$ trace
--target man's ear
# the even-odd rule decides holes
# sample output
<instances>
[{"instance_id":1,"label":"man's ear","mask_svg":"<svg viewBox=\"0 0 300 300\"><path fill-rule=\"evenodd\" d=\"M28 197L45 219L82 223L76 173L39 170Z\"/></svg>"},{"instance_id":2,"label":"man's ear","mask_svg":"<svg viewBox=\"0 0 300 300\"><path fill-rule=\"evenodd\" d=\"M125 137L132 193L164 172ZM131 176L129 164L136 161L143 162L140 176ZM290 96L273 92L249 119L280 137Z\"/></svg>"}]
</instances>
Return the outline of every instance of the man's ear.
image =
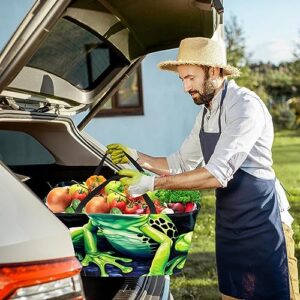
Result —
<instances>
[{"instance_id":1,"label":"man's ear","mask_svg":"<svg viewBox=\"0 0 300 300\"><path fill-rule=\"evenodd\" d=\"M218 67L211 67L209 70L209 74L211 79L217 79L220 75L220 68Z\"/></svg>"}]
</instances>

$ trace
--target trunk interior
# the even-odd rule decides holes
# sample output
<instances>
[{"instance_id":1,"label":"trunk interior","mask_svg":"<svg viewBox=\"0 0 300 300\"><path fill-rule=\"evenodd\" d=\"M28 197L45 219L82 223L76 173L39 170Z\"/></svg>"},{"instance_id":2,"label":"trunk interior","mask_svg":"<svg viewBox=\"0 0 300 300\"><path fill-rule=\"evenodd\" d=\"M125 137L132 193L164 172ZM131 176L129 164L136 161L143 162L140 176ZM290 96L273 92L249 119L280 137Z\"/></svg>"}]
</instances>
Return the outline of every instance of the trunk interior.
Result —
<instances>
[{"instance_id":1,"label":"trunk interior","mask_svg":"<svg viewBox=\"0 0 300 300\"><path fill-rule=\"evenodd\" d=\"M81 134L70 120L63 122L60 120L50 122L46 119L42 119L29 123L25 113L23 120L15 117L14 123L11 114L6 123L1 117L0 120L0 138L2 142L0 146L0 157L3 161L18 177L23 178L25 177L24 184L45 203L46 196L51 189L56 186L62 186L84 181L93 174L101 159L100 155L101 151L94 142L89 141ZM98 299L126 299L133 294L137 295L139 290L147 281L143 279L141 284L141 278L136 278L122 277L118 278L92 277L82 276L83 285L87 299L91 300ZM30 160L28 154L34 155L35 147L30 143L30 139L36 140L40 146L46 149L56 161L49 163L28 163ZM75 214L57 213L56 216L69 228L71 227L82 226L87 223L88 217L84 214ZM115 172L110 166L106 165L102 167L100 174L107 178L113 176ZM60 142L64 143L64 147L56 147ZM161 279L158 293L162 293ZM13 164L14 160L18 157L18 164ZM24 134L26 138L24 142Z\"/></svg>"},{"instance_id":2,"label":"trunk interior","mask_svg":"<svg viewBox=\"0 0 300 300\"><path fill-rule=\"evenodd\" d=\"M29 177L25 184L44 202L48 192L50 191L51 187L67 185L70 183L85 181L88 177L92 175L95 169L95 166L72 166L50 165L29 165L25 166L10 166L11 170L17 174L21 174ZM86 299L90 300L103 299L126 299L133 293L139 279L122 277L118 278L110 278L85 276L82 274L82 280L85 292ZM88 217L83 214L75 214L57 213L55 214L68 228L82 226L87 223ZM114 173L109 167L105 166L101 169L101 174L106 178L110 178Z\"/></svg>"},{"instance_id":3,"label":"trunk interior","mask_svg":"<svg viewBox=\"0 0 300 300\"><path fill-rule=\"evenodd\" d=\"M57 186L65 186L86 181L87 178L93 174L97 166L65 166L54 164L49 165L29 165L9 166L11 170L17 174L21 174L30 178L24 182L40 199L44 200L48 193L51 189ZM105 178L109 178L113 176L114 172L109 167L105 166L101 169L101 173Z\"/></svg>"}]
</instances>

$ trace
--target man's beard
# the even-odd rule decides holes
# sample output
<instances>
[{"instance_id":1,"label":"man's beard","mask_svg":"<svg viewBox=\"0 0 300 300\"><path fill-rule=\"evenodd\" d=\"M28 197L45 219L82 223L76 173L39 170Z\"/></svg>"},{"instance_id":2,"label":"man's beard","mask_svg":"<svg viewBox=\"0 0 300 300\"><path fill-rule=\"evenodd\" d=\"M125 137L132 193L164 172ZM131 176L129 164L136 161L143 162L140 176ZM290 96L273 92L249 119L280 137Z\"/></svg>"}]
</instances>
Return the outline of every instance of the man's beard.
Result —
<instances>
[{"instance_id":1,"label":"man's beard","mask_svg":"<svg viewBox=\"0 0 300 300\"><path fill-rule=\"evenodd\" d=\"M207 106L209 106L214 96L215 96L216 88L215 86L210 79L205 79L204 83L203 84L203 89L202 87L203 92L201 94L199 90L193 90L189 92L193 99L195 104L197 105L201 105L203 104ZM194 94L194 98L193 96Z\"/></svg>"}]
</instances>

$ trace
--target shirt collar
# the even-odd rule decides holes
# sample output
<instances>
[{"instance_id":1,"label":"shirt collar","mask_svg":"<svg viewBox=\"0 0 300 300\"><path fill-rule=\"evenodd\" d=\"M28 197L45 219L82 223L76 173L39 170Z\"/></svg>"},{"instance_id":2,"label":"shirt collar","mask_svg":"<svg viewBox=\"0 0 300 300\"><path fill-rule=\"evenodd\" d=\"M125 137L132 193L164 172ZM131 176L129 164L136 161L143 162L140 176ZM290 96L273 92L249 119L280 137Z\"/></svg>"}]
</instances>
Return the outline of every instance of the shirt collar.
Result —
<instances>
[{"instance_id":1,"label":"shirt collar","mask_svg":"<svg viewBox=\"0 0 300 300\"><path fill-rule=\"evenodd\" d=\"M212 100L210 109L209 109L206 107L204 107L212 113L215 112L218 108L220 104L222 92L223 90L223 88L219 90L217 94L216 94Z\"/></svg>"}]
</instances>

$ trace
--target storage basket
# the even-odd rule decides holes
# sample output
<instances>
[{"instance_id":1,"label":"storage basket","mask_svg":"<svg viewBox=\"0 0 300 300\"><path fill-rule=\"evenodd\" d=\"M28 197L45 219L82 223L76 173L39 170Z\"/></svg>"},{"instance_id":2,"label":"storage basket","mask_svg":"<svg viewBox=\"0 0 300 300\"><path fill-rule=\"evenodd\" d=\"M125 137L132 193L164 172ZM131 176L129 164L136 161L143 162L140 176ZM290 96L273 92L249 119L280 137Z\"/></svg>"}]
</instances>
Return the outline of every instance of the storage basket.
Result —
<instances>
[{"instance_id":1,"label":"storage basket","mask_svg":"<svg viewBox=\"0 0 300 300\"><path fill-rule=\"evenodd\" d=\"M120 178L120 176L114 176L97 187L90 193L86 197L79 205L74 213L57 213L58 218L70 229L75 252L83 267L82 276L111 277L139 277L145 275L151 276L176 274L182 271L186 260L191 243L194 228L197 216L200 210L199 204L196 209L190 212L169 214L157 213L154 204L147 194L143 195L145 201L150 209L150 214L143 214L139 215L133 214L88 214L80 213L89 200L102 190L109 182Z\"/></svg>"}]
</instances>

